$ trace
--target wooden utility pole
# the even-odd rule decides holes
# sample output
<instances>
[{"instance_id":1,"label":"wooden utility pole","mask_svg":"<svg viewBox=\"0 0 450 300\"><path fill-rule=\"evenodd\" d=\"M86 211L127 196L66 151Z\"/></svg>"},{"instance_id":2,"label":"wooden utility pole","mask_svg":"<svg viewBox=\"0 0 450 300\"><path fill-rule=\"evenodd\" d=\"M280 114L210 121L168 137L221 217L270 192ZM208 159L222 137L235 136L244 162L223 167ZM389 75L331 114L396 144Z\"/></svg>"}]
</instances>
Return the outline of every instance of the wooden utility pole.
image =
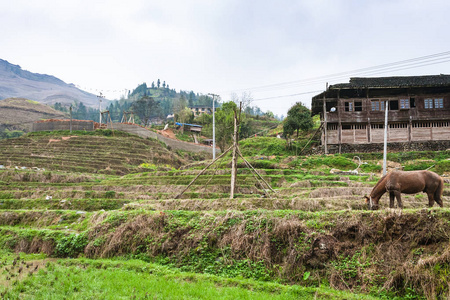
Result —
<instances>
[{"instance_id":1,"label":"wooden utility pole","mask_svg":"<svg viewBox=\"0 0 450 300\"><path fill-rule=\"evenodd\" d=\"M70 105L70 133L72 133L72 105Z\"/></svg>"},{"instance_id":2,"label":"wooden utility pole","mask_svg":"<svg viewBox=\"0 0 450 300\"><path fill-rule=\"evenodd\" d=\"M327 121L326 102L326 91L323 94L323 117L324 141L324 150L325 154L328 154L327 133ZM328 89L328 82L326 85L326 90Z\"/></svg>"},{"instance_id":3,"label":"wooden utility pole","mask_svg":"<svg viewBox=\"0 0 450 300\"><path fill-rule=\"evenodd\" d=\"M237 168L237 121L237 114L235 110L234 112L234 127L232 155L232 163L231 178L230 199L233 199L234 197L235 188L236 184Z\"/></svg>"},{"instance_id":4,"label":"wooden utility pole","mask_svg":"<svg viewBox=\"0 0 450 300\"><path fill-rule=\"evenodd\" d=\"M388 126L388 113L389 105L388 107L389 100L386 100L385 103L385 115L384 134L384 138L383 157L383 176L386 175L387 169L387 144Z\"/></svg>"},{"instance_id":5,"label":"wooden utility pole","mask_svg":"<svg viewBox=\"0 0 450 300\"><path fill-rule=\"evenodd\" d=\"M237 113L237 111L234 111L234 124L233 145L225 151L216 159L215 159L204 168L189 184L184 190L175 197L177 200L198 178L201 175L213 164L218 160L224 156L232 149L232 159L231 180L230 199L233 199L236 187L237 171L237 157L238 155L242 158L245 163L254 174L256 174L255 177L261 179L264 184L273 192L276 193L267 182L263 178L243 156L239 149L238 144L238 129L239 123ZM241 102L240 108L242 108L242 104ZM261 183L261 187L264 188L264 187Z\"/></svg>"}]
</instances>

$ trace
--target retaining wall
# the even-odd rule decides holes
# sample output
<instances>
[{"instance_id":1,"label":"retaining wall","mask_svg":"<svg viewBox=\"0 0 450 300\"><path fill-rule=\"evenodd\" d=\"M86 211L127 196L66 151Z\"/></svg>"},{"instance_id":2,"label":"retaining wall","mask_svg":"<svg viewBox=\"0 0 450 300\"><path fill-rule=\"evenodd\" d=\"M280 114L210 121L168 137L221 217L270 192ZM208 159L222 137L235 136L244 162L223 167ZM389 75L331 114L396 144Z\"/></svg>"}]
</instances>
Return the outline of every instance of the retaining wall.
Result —
<instances>
[{"instance_id":1,"label":"retaining wall","mask_svg":"<svg viewBox=\"0 0 450 300\"><path fill-rule=\"evenodd\" d=\"M53 121L39 121L32 124L32 132L39 131L49 131L66 130L70 130L70 120L57 120ZM79 130L94 131L94 121L78 120L72 120L72 130Z\"/></svg>"},{"instance_id":2,"label":"retaining wall","mask_svg":"<svg viewBox=\"0 0 450 300\"><path fill-rule=\"evenodd\" d=\"M418 151L441 151L450 149L450 141L446 140L442 141L433 141L411 142L403 142L387 143L388 152ZM360 153L383 152L383 143L373 143L369 144L341 144L341 153ZM329 145L329 153L338 153L338 145ZM322 149L323 152L323 146Z\"/></svg>"}]
</instances>

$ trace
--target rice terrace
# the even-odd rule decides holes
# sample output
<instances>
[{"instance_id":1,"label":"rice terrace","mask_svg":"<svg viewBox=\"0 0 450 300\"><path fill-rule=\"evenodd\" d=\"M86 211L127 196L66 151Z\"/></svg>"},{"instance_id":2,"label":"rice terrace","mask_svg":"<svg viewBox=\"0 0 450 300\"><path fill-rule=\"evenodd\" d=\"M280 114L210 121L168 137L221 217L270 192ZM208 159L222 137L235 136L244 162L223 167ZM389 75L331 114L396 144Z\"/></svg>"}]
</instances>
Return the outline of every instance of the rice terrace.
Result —
<instances>
[{"instance_id":1,"label":"rice terrace","mask_svg":"<svg viewBox=\"0 0 450 300\"><path fill-rule=\"evenodd\" d=\"M202 174L182 196L176 198L212 159L206 155L170 150L158 141L110 130L98 130L94 132L73 131L37 132L0 142L0 209L0 244L3 259L0 263L1 296L6 299L214 299L446 299L449 295L450 228L449 193L450 151L397 152L388 154L388 166L410 170L431 168L445 179L443 194L444 208L428 206L426 194L402 195L404 209L389 209L386 195L378 211L367 210L364 198L380 179L382 153L357 153L363 164L359 164L354 154L294 156L275 154L282 153L281 139L256 137L240 141L242 155L276 192L261 187L261 182L241 157L238 161L236 194L230 199L230 155L226 155Z\"/></svg>"}]
</instances>

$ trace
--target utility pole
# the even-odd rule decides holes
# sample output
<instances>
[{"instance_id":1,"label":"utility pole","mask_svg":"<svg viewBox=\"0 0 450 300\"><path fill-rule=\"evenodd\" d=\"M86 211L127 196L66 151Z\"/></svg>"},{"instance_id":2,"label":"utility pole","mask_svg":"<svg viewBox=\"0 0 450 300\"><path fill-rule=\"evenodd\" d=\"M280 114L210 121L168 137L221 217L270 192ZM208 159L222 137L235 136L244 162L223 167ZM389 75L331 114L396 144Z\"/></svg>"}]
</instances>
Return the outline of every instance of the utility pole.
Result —
<instances>
[{"instance_id":1,"label":"utility pole","mask_svg":"<svg viewBox=\"0 0 450 300\"><path fill-rule=\"evenodd\" d=\"M326 102L326 95L325 97L326 92L328 89L328 83L326 83L326 90L323 94L323 118L324 122L323 126L324 130L324 150L325 154L328 154L328 150L327 131L327 121Z\"/></svg>"},{"instance_id":2,"label":"utility pole","mask_svg":"<svg viewBox=\"0 0 450 300\"><path fill-rule=\"evenodd\" d=\"M385 115L384 134L384 140L383 159L383 176L386 175L387 169L387 144L388 118L388 106L389 100L386 100L385 107Z\"/></svg>"},{"instance_id":3,"label":"utility pole","mask_svg":"<svg viewBox=\"0 0 450 300\"><path fill-rule=\"evenodd\" d=\"M213 160L215 160L216 151L215 134L215 99L213 98L220 96L216 94L208 93L210 94L207 94L212 96L212 105L213 123Z\"/></svg>"},{"instance_id":4,"label":"utility pole","mask_svg":"<svg viewBox=\"0 0 450 300\"><path fill-rule=\"evenodd\" d=\"M70 105L70 133L72 133L72 105Z\"/></svg>"},{"instance_id":5,"label":"utility pole","mask_svg":"<svg viewBox=\"0 0 450 300\"><path fill-rule=\"evenodd\" d=\"M234 197L236 183L237 169L237 114L235 110L234 113L234 131L233 138L232 159L231 180L230 199L231 199L235 198Z\"/></svg>"},{"instance_id":6,"label":"utility pole","mask_svg":"<svg viewBox=\"0 0 450 300\"><path fill-rule=\"evenodd\" d=\"M102 99L105 97L101 94L103 93L101 91L97 97L99 100L99 122L101 125L102 121L101 106Z\"/></svg>"}]
</instances>

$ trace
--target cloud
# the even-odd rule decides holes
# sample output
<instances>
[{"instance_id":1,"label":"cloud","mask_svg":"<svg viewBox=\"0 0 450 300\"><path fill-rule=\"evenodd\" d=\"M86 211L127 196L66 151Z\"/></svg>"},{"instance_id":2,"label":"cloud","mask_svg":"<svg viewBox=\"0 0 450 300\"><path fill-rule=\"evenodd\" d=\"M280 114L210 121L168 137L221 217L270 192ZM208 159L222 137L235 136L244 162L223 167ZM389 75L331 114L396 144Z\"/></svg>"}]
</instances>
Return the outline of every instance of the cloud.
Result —
<instances>
[{"instance_id":1,"label":"cloud","mask_svg":"<svg viewBox=\"0 0 450 300\"><path fill-rule=\"evenodd\" d=\"M191 90L201 93L220 92L226 101L231 92L264 85L272 85L263 89L248 89L256 99L308 92L324 88L327 81L309 84L276 85L280 83L290 82L447 51L450 47L450 41L445 38L448 25L446 12L450 11L450 3L442 0L423 1L419 0L361 1L352 0L280 1L249 1L227 0L222 1L188 0L148 1L140 0L118 1L53 1L49 0L35 1L14 0L0 3L0 27L8 29L0 31L1 40L0 57L31 71L50 74L77 85L96 90L118 90L131 89L143 82L149 83L158 79L165 80L172 88ZM298 101L309 103L311 94L254 102L264 110L271 110L277 114L285 114L291 105ZM391 75L411 75L447 73L449 65L442 64ZM348 78L339 78L345 82Z\"/></svg>"}]
</instances>

